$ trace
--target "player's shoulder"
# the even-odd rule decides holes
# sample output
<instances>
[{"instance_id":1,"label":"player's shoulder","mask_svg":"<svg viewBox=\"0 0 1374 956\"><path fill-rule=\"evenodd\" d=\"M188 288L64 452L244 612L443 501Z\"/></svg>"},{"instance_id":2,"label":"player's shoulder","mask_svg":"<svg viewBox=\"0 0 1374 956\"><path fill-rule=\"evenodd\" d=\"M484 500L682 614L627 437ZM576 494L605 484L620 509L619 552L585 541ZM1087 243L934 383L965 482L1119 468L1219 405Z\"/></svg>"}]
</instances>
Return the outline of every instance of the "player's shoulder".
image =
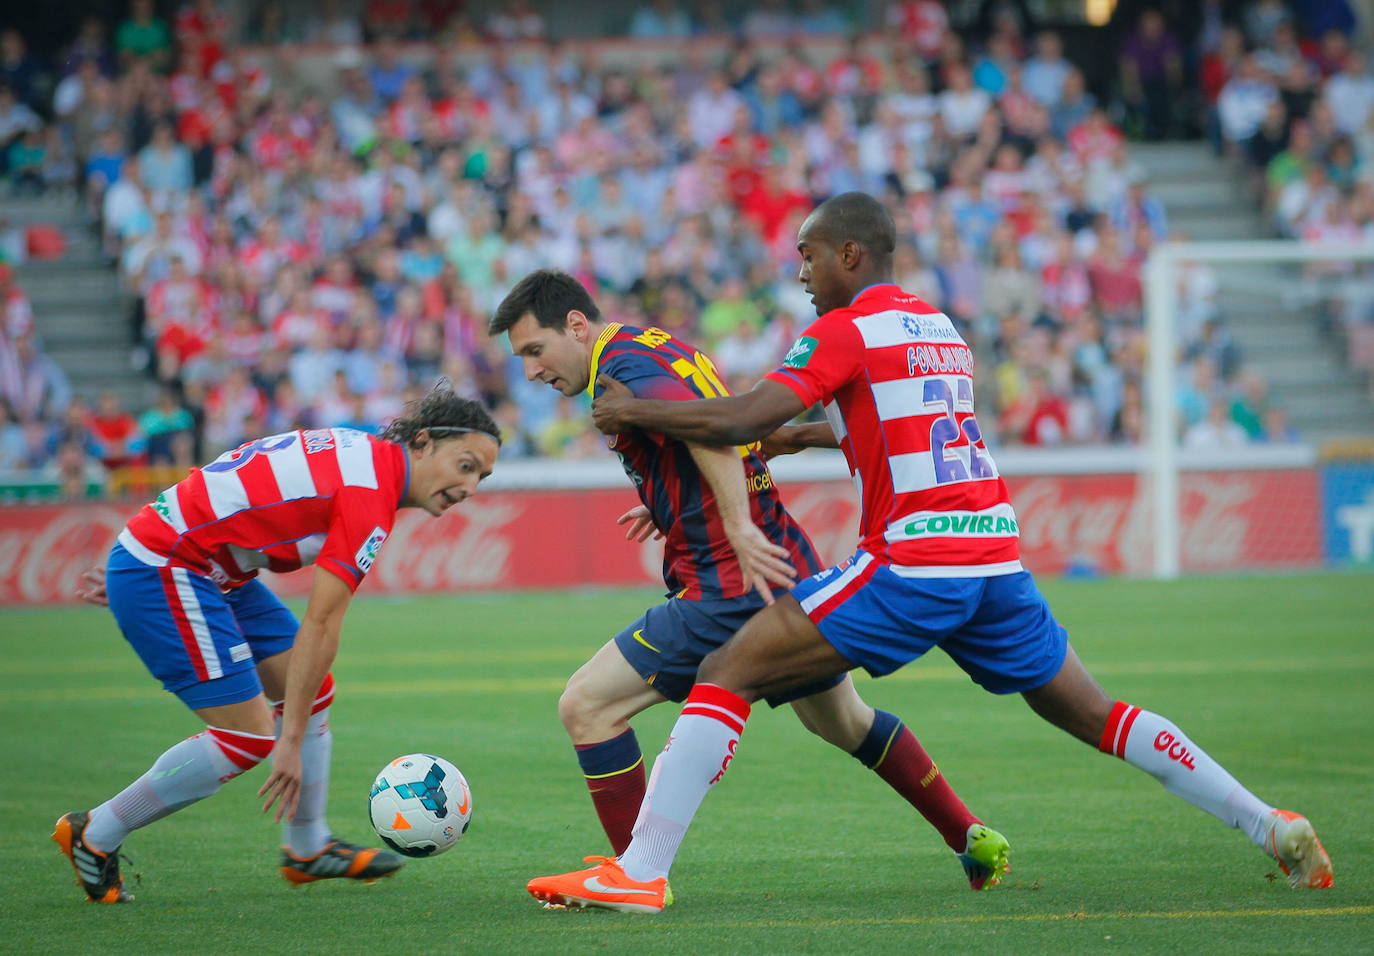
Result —
<instances>
[{"instance_id":1,"label":"player's shoulder","mask_svg":"<svg viewBox=\"0 0 1374 956\"><path fill-rule=\"evenodd\" d=\"M918 341L955 343L963 341L952 321L936 306L894 285L885 285L864 290L848 308L833 311L843 314L839 320L856 331L868 346L879 344L901 344Z\"/></svg>"},{"instance_id":2,"label":"player's shoulder","mask_svg":"<svg viewBox=\"0 0 1374 956\"><path fill-rule=\"evenodd\" d=\"M599 344L599 364L602 369L626 366L645 369L665 367L681 355L682 346L670 333L654 327L642 328L621 326L608 328Z\"/></svg>"},{"instance_id":3,"label":"player's shoulder","mask_svg":"<svg viewBox=\"0 0 1374 956\"><path fill-rule=\"evenodd\" d=\"M682 346L671 333L656 327L647 327L643 328L612 323L602 334L603 354L642 354L651 355L658 354L674 346Z\"/></svg>"}]
</instances>

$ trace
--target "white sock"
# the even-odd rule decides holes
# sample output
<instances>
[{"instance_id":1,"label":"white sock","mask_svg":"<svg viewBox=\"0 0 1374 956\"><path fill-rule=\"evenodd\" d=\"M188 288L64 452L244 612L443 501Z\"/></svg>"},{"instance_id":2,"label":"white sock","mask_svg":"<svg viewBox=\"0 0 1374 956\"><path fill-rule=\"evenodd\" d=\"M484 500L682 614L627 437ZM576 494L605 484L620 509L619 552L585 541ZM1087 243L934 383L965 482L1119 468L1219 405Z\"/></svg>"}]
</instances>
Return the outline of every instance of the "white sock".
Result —
<instances>
[{"instance_id":1,"label":"white sock","mask_svg":"<svg viewBox=\"0 0 1374 956\"><path fill-rule=\"evenodd\" d=\"M1123 758L1126 762L1158 779L1168 791L1216 817L1229 826L1244 831L1257 846L1264 848L1268 832L1268 822L1274 808L1255 797L1221 766L1164 717L1117 701L1109 717L1099 749Z\"/></svg>"},{"instance_id":2,"label":"white sock","mask_svg":"<svg viewBox=\"0 0 1374 956\"><path fill-rule=\"evenodd\" d=\"M332 675L327 675L314 701L301 748L302 784L295 815L283 823L283 839L293 855L302 859L314 857L324 849L332 837L324 814L327 804L332 748L332 734L329 723L330 707L334 698L334 683ZM278 713L276 729L280 734L281 718Z\"/></svg>"},{"instance_id":3,"label":"white sock","mask_svg":"<svg viewBox=\"0 0 1374 956\"><path fill-rule=\"evenodd\" d=\"M108 853L119 847L131 831L140 828L217 792L223 784L259 763L271 752L275 739L208 726L206 731L183 740L164 752L147 772L118 794L92 810L84 837L95 849Z\"/></svg>"},{"instance_id":4,"label":"white sock","mask_svg":"<svg viewBox=\"0 0 1374 956\"><path fill-rule=\"evenodd\" d=\"M667 876L686 831L709 788L720 780L732 759L751 708L747 702L733 693L715 685L697 683L692 690L659 758L655 762L644 802L634 828L631 844L618 860L629 878L643 882Z\"/></svg>"}]
</instances>

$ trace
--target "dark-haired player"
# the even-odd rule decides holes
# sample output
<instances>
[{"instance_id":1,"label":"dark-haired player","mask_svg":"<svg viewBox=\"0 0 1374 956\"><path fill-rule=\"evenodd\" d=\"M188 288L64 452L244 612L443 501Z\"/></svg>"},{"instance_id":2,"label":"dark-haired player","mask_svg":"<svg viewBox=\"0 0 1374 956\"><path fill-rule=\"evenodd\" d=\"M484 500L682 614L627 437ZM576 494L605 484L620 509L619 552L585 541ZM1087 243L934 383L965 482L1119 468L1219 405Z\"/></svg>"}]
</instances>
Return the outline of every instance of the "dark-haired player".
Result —
<instances>
[{"instance_id":1,"label":"dark-haired player","mask_svg":"<svg viewBox=\"0 0 1374 956\"><path fill-rule=\"evenodd\" d=\"M692 687L700 660L773 599L773 589L821 568L808 538L785 510L757 446L713 447L671 439L648 430L627 429L608 438L644 505L621 517L641 541L655 529L666 538L663 575L670 596L615 636L572 676L559 702L560 716L572 739L598 814L615 853L628 843L646 787L642 754L628 720L665 699L681 701ZM543 269L523 278L502 301L488 326L491 335L506 334L529 379L543 381L569 397L589 391L599 372L613 375L640 395L676 401L729 394L708 358L666 332L605 322L590 295L571 275ZM866 705L845 673L837 673L768 698L771 704L790 702L806 728L861 760L922 812L959 857L974 890L996 884L1006 866L1007 841L979 821L959 799L912 733L894 716Z\"/></svg>"},{"instance_id":2,"label":"dark-haired player","mask_svg":"<svg viewBox=\"0 0 1374 956\"><path fill-rule=\"evenodd\" d=\"M1307 819L1261 802L1168 719L1109 698L1083 667L1019 558L1017 523L1003 482L981 436L973 407L973 355L945 315L892 283L894 225L880 203L863 193L844 193L823 203L804 221L798 236L800 276L820 316L795 343L780 367L745 395L695 402L646 402L609 378L593 412L597 426L611 435L639 427L687 441L723 444L760 440L817 402L824 407L830 425L802 426L787 433L794 444L841 446L864 499L860 549L844 563L805 580L752 619L735 637L707 657L661 758L630 846L617 861L529 882L530 893L543 900L653 913L666 905L666 879L678 847L702 800L730 761L754 700L861 666L876 676L890 673L938 645L981 685L994 693L1021 693L1034 711L1070 734L1156 777L1169 791L1242 831L1276 859L1294 887L1325 888L1332 884L1331 862Z\"/></svg>"},{"instance_id":3,"label":"dark-haired player","mask_svg":"<svg viewBox=\"0 0 1374 956\"><path fill-rule=\"evenodd\" d=\"M329 671L338 649L341 625L354 591L375 562L401 507L421 508L435 517L472 495L491 471L500 447L497 426L482 406L439 387L376 437L345 428L293 431L246 443L191 473L136 514L117 538L102 577L88 577L81 597L109 606L125 637L154 676L205 722L205 730L170 747L133 784L90 811L64 814L52 836L69 859L90 901L113 904L130 899L119 873L118 852L128 833L216 793L222 785L273 754L272 773L258 794L266 795L265 812L280 798L276 818L285 818L282 875L294 885L337 876L368 881L394 873L403 863L397 854L334 840L324 818L332 741L328 721L335 686ZM255 577L259 570L288 571L315 565L308 606L301 622Z\"/></svg>"}]
</instances>

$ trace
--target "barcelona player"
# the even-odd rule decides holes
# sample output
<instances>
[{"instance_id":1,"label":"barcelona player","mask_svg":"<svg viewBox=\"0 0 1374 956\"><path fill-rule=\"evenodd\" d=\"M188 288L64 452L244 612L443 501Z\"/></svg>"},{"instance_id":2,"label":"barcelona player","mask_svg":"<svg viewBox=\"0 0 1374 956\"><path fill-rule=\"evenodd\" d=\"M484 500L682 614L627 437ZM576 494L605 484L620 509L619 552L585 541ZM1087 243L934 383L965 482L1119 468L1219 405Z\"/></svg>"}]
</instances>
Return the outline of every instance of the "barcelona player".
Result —
<instances>
[{"instance_id":1,"label":"barcelona player","mask_svg":"<svg viewBox=\"0 0 1374 956\"><path fill-rule=\"evenodd\" d=\"M864 501L860 549L843 563L806 579L765 609L705 661L661 757L627 851L590 869L530 881L529 892L548 902L657 913L667 903L666 878L681 841L707 791L726 773L754 700L860 667L883 676L938 646L989 692L1021 693L1035 712L1079 739L1156 777L1169 791L1242 831L1276 860L1293 887L1331 887L1332 863L1306 817L1268 805L1252 794L1168 718L1108 697L1081 664L1019 558L1016 516L973 411L973 354L946 316L892 283L893 221L879 202L864 193L844 193L823 203L804 222L799 232L800 276L820 316L797 340L779 367L746 395L691 402L647 401L605 375L593 420L608 435L640 428L686 441L728 445L762 439L815 403L824 407L829 424L794 426L783 434L795 445L841 446Z\"/></svg>"},{"instance_id":2,"label":"barcelona player","mask_svg":"<svg viewBox=\"0 0 1374 956\"><path fill-rule=\"evenodd\" d=\"M170 747L132 784L92 810L64 814L52 833L91 902L114 903L130 900L119 871L119 851L129 833L216 793L222 785L273 755L271 774L259 793L285 827L281 874L294 885L335 877L371 881L399 870L403 860L393 852L356 846L334 838L324 818L332 740L328 724L335 683L330 673L350 599L377 559L400 508L421 508L435 517L474 494L498 457L499 431L485 409L441 386L416 403L379 437L344 428L294 431L249 442L191 473L137 513L118 536L102 576L85 580L82 598L109 606L123 634L152 674L204 722L204 730ZM260 569L288 572L311 564L315 568L307 608L300 622L256 577Z\"/></svg>"},{"instance_id":3,"label":"barcelona player","mask_svg":"<svg viewBox=\"0 0 1374 956\"><path fill-rule=\"evenodd\" d=\"M774 598L774 588L821 569L810 540L785 510L758 446L714 447L674 439L632 427L607 438L643 503L620 519L631 524L629 537L643 540L655 530L665 538L663 575L670 597L624 628L571 677L559 703L559 715L572 740L597 811L615 854L626 848L645 790L644 761L629 719L654 704L687 697L702 659ZM591 391L599 373L612 374L639 395L677 402L728 394L709 358L662 330L635 328L604 321L591 296L573 277L552 269L526 275L509 293L489 321L490 335L506 334L527 375L573 397ZM866 705L846 673L836 672L818 681L795 683L784 693L766 695L771 705L789 702L805 726L871 768L927 817L958 857L974 890L992 887L1006 869L1007 842L968 811L911 732L896 717Z\"/></svg>"}]
</instances>

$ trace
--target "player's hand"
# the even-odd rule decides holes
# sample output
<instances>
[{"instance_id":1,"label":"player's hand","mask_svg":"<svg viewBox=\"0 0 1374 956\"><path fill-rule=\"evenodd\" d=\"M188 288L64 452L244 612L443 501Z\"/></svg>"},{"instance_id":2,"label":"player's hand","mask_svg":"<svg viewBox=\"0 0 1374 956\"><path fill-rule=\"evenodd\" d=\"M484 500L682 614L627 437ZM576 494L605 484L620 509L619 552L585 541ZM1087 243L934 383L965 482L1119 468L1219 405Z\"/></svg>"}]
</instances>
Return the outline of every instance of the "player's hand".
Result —
<instances>
[{"instance_id":1,"label":"player's hand","mask_svg":"<svg viewBox=\"0 0 1374 956\"><path fill-rule=\"evenodd\" d=\"M652 536L656 540L664 539L664 535L654 524L652 516L647 507L641 505L635 507L618 518L616 524L621 525L631 522L631 526L627 531L626 540L642 543L648 540Z\"/></svg>"},{"instance_id":2,"label":"player's hand","mask_svg":"<svg viewBox=\"0 0 1374 956\"><path fill-rule=\"evenodd\" d=\"M602 373L597 376L596 384L604 389L594 400L592 408L593 423L598 430L606 434L622 434L629 430L627 419L628 405L636 400L631 390L609 375Z\"/></svg>"},{"instance_id":3,"label":"player's hand","mask_svg":"<svg viewBox=\"0 0 1374 956\"><path fill-rule=\"evenodd\" d=\"M77 584L76 595L82 601L98 606L108 607L108 597L106 586L105 566L101 565L96 565L82 572Z\"/></svg>"},{"instance_id":4,"label":"player's hand","mask_svg":"<svg viewBox=\"0 0 1374 956\"><path fill-rule=\"evenodd\" d=\"M795 584L797 573L789 559L787 550L769 540L757 526L751 522L727 531L727 536L740 564L745 583L757 592L766 604L774 603L772 591L773 586L789 588Z\"/></svg>"},{"instance_id":5,"label":"player's hand","mask_svg":"<svg viewBox=\"0 0 1374 956\"><path fill-rule=\"evenodd\" d=\"M267 796L262 809L265 814L280 797L274 819L278 823L284 818L289 820L295 817L299 799L303 774L300 744L278 740L272 754L272 772L258 792L258 797Z\"/></svg>"},{"instance_id":6,"label":"player's hand","mask_svg":"<svg viewBox=\"0 0 1374 956\"><path fill-rule=\"evenodd\" d=\"M805 447L794 440L795 426L784 425L760 441L760 453L765 460L780 456L799 453Z\"/></svg>"}]
</instances>

